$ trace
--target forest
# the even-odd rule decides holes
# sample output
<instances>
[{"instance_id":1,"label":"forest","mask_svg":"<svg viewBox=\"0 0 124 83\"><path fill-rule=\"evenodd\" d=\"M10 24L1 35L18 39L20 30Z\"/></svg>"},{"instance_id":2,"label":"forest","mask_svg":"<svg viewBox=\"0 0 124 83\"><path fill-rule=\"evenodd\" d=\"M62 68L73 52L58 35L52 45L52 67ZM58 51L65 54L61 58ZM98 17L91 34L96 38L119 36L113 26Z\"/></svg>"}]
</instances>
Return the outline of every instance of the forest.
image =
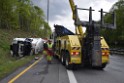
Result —
<instances>
[{"instance_id":1,"label":"forest","mask_svg":"<svg viewBox=\"0 0 124 83\"><path fill-rule=\"evenodd\" d=\"M0 29L5 29L9 30L13 29L15 30L17 29L30 32L34 35L40 35L42 37L46 37L51 33L51 29L47 22L46 22L44 17L45 17L44 13L41 8L38 8L40 7L34 5L31 0L0 0ZM45 34L46 33L48 34Z\"/></svg>"},{"instance_id":2,"label":"forest","mask_svg":"<svg viewBox=\"0 0 124 83\"><path fill-rule=\"evenodd\" d=\"M124 0L120 0L114 4L110 10L109 13L114 12L116 13L116 29L112 30L113 29L102 29L102 31L101 31L103 36L104 36L108 43L112 46L117 46L121 47L119 46L124 47ZM105 22L111 23L112 21L111 16L108 14L107 13L104 17Z\"/></svg>"}]
</instances>

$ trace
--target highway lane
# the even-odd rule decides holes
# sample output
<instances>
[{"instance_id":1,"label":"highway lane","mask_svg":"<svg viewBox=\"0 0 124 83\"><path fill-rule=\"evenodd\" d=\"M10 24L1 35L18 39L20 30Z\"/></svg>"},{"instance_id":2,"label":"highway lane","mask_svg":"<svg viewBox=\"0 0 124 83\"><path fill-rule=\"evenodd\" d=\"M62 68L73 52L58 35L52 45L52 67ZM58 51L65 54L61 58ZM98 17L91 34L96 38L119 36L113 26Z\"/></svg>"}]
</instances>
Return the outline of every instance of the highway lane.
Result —
<instances>
[{"instance_id":1,"label":"highway lane","mask_svg":"<svg viewBox=\"0 0 124 83\"><path fill-rule=\"evenodd\" d=\"M66 70L58 61L54 59L52 63L53 64L47 64L47 61L43 58L39 63L32 68L18 79L14 82L17 83L25 83L23 82L28 83L69 83L69 82ZM24 82L21 81L25 80L24 81Z\"/></svg>"},{"instance_id":2,"label":"highway lane","mask_svg":"<svg viewBox=\"0 0 124 83\"><path fill-rule=\"evenodd\" d=\"M39 62L25 73L16 80L15 79L14 83L69 83L68 74L67 76L67 71L63 65L61 65L61 64L58 60L54 59L53 60L51 64L47 64L47 62L45 58L44 58L39 61L41 62ZM27 65L19 69L12 74L7 77L4 79L0 81L0 83L7 83L11 80L16 76L27 67L30 65Z\"/></svg>"},{"instance_id":3,"label":"highway lane","mask_svg":"<svg viewBox=\"0 0 124 83\"><path fill-rule=\"evenodd\" d=\"M124 83L124 57L122 56L117 56L114 55L110 56L110 62L104 70L87 69L81 69L74 71L75 76L78 81L78 83Z\"/></svg>"},{"instance_id":4,"label":"highway lane","mask_svg":"<svg viewBox=\"0 0 124 83\"><path fill-rule=\"evenodd\" d=\"M104 70L89 69L85 68L80 68L76 70L71 71L72 73L71 72L70 76L73 72L74 76L73 78L70 78L68 74L69 74L65 68L58 60L54 59L53 58L52 64L47 64L47 60L46 62L45 58L42 59L34 66L21 76L13 82L16 83L70 83L70 79L71 80L76 79L76 82L72 81L71 82L78 83L124 83L124 57L122 56L117 56L113 55L111 56L110 57L110 62ZM0 81L0 83L6 83L8 82L22 71L30 65L27 65L19 69L7 77ZM31 63L32 64L34 61L31 62Z\"/></svg>"}]
</instances>

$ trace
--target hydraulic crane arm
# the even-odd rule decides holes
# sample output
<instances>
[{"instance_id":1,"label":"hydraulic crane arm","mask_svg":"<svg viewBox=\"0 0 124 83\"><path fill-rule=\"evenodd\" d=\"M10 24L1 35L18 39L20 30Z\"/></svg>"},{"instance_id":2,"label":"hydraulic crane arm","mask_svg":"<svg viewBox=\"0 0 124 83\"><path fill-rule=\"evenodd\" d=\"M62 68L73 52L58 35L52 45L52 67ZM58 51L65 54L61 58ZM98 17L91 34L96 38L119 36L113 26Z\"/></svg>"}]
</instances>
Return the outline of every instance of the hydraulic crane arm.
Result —
<instances>
[{"instance_id":1,"label":"hydraulic crane arm","mask_svg":"<svg viewBox=\"0 0 124 83\"><path fill-rule=\"evenodd\" d=\"M71 8L71 9L73 13L73 20L77 19L76 18L76 15L74 14L75 12L75 5L73 0L69 0L69 1Z\"/></svg>"},{"instance_id":2,"label":"hydraulic crane arm","mask_svg":"<svg viewBox=\"0 0 124 83\"><path fill-rule=\"evenodd\" d=\"M78 14L76 6L73 0L69 0L69 1L73 15L73 19L75 23L76 30L76 34L81 34L79 35L83 36L83 31L82 26L83 25L79 24L80 20L78 16Z\"/></svg>"}]
</instances>

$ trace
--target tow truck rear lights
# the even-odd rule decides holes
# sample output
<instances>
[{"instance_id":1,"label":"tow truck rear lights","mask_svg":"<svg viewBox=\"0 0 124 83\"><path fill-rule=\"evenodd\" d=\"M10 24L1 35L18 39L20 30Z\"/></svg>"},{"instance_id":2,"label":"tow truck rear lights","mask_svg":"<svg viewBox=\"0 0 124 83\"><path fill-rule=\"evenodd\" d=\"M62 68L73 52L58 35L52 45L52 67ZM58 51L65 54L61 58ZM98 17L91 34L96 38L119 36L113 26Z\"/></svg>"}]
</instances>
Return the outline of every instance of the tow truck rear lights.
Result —
<instances>
[{"instance_id":1,"label":"tow truck rear lights","mask_svg":"<svg viewBox=\"0 0 124 83\"><path fill-rule=\"evenodd\" d=\"M109 53L107 52L102 52L102 55L105 56L109 56Z\"/></svg>"},{"instance_id":2,"label":"tow truck rear lights","mask_svg":"<svg viewBox=\"0 0 124 83\"><path fill-rule=\"evenodd\" d=\"M102 52L102 55L105 55L105 52Z\"/></svg>"},{"instance_id":3,"label":"tow truck rear lights","mask_svg":"<svg viewBox=\"0 0 124 83\"><path fill-rule=\"evenodd\" d=\"M106 52L106 55L109 55L109 52Z\"/></svg>"},{"instance_id":4,"label":"tow truck rear lights","mask_svg":"<svg viewBox=\"0 0 124 83\"><path fill-rule=\"evenodd\" d=\"M71 55L75 56L79 55L79 52L71 52Z\"/></svg>"}]
</instances>

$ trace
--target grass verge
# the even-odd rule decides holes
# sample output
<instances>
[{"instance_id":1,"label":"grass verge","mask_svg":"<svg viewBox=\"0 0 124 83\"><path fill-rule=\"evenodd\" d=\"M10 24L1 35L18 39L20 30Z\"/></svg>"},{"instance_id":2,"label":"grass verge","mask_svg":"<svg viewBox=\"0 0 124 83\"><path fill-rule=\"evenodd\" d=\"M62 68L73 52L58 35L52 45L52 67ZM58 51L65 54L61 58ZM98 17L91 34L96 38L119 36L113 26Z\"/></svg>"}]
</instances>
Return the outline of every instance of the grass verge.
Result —
<instances>
[{"instance_id":1,"label":"grass verge","mask_svg":"<svg viewBox=\"0 0 124 83\"><path fill-rule=\"evenodd\" d=\"M0 65L0 79L4 78L6 76L12 72L13 72L18 68L28 63L33 59L34 59L34 56L27 56L19 59L15 58L11 58L11 60L7 61L3 64Z\"/></svg>"},{"instance_id":2,"label":"grass verge","mask_svg":"<svg viewBox=\"0 0 124 83\"><path fill-rule=\"evenodd\" d=\"M21 30L12 30L0 29L0 79L1 79L9 74L18 68L26 64L32 60L33 58L34 60L34 56L27 56L20 59L19 59L15 57L11 57L10 54L10 45L13 39L13 38L20 37L24 38L28 37L32 37L33 35L33 34L29 32L25 32Z\"/></svg>"}]
</instances>

